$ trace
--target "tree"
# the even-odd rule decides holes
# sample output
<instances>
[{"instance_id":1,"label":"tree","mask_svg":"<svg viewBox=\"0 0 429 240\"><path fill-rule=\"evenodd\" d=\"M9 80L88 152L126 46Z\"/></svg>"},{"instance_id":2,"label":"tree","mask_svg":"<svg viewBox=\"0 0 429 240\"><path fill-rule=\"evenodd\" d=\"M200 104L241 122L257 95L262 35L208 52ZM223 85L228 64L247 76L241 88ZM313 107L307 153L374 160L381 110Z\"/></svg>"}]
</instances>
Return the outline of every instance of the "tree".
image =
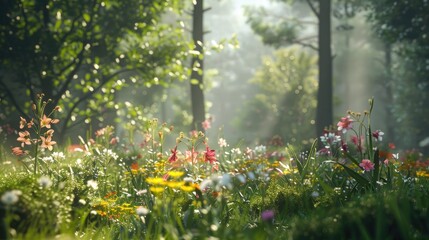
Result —
<instances>
[{"instance_id":1,"label":"tree","mask_svg":"<svg viewBox=\"0 0 429 240\"><path fill-rule=\"evenodd\" d=\"M191 95L192 113L193 119L191 128L204 131L202 128L201 124L205 119L205 105L203 89L204 85L204 50L203 46L204 42L203 38L204 34L203 25L204 24L203 17L205 10L203 6L203 0L195 0L192 15L192 38L195 46L194 51L191 62L191 70L192 70L190 79L191 85Z\"/></svg>"},{"instance_id":2,"label":"tree","mask_svg":"<svg viewBox=\"0 0 429 240\"><path fill-rule=\"evenodd\" d=\"M429 6L428 1L419 1L403 2L405 1L367 0L369 13L368 18L373 27L374 31L384 42L388 47L386 51L386 66L398 66L391 69L387 69L388 75L394 76L389 86L393 96L393 102L391 108L391 113L395 126L396 134L402 138L398 139L403 147L416 147L420 141L429 136L429 111L427 107L429 103L429 75L428 71L429 53L429 37L426 35L429 28L429 17L426 10Z\"/></svg>"},{"instance_id":3,"label":"tree","mask_svg":"<svg viewBox=\"0 0 429 240\"><path fill-rule=\"evenodd\" d=\"M293 44L298 44L312 49L317 51L319 55L318 66L319 64L319 88L317 96L316 131L316 136L322 134L324 129L333 123L332 66L331 39L331 0L320 0L316 2L308 0L306 2L316 18L316 23L311 18L305 17L301 20L293 17L289 17L287 12L286 17L280 18L281 20L275 24L266 24L261 20L261 12L263 16L265 10L261 10L255 14L249 11L249 22L256 33L262 36L264 42L276 47L287 46ZM318 34L317 37L317 46L313 45L315 36L302 36L298 33L308 24L312 25L317 23ZM298 4L298 9L302 9L302 4ZM282 0L277 1L286 3L288 1ZM295 0L293 3L297 3Z\"/></svg>"},{"instance_id":4,"label":"tree","mask_svg":"<svg viewBox=\"0 0 429 240\"><path fill-rule=\"evenodd\" d=\"M252 139L257 143L262 140L266 140L273 136L280 136L285 142L293 144L308 144L310 139L314 138L314 132L313 128L316 109L317 75L316 58L297 47L293 48L284 48L276 51L274 57L264 57L263 64L256 72L251 82L258 87L257 93L247 103L244 108L237 127L248 139Z\"/></svg>"},{"instance_id":5,"label":"tree","mask_svg":"<svg viewBox=\"0 0 429 240\"><path fill-rule=\"evenodd\" d=\"M105 1L99 0L85 1L81 0L63 1L35 0L13 1L2 1L0 16L0 63L0 84L1 112L8 114L17 111L20 115L27 116L25 108L42 91L52 102L51 106L59 105L63 108L61 129L62 136L72 127L84 121L89 122L95 116L101 116L118 104L113 103L115 92L128 84L146 83L150 85L159 84L164 75L178 79L182 75L164 66L180 67L180 61L185 55L183 50L185 46L180 41L182 32L160 23L161 15L169 6L178 10L178 1L173 0L137 1Z\"/></svg>"}]
</instances>

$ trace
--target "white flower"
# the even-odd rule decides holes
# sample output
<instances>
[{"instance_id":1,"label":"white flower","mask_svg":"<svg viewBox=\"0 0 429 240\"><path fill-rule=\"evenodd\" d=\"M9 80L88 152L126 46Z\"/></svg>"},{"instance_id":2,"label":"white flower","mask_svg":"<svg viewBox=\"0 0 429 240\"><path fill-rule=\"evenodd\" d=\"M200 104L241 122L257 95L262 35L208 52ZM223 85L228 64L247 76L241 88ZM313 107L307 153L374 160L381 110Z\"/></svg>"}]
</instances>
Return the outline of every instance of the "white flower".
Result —
<instances>
[{"instance_id":1,"label":"white flower","mask_svg":"<svg viewBox=\"0 0 429 240\"><path fill-rule=\"evenodd\" d=\"M61 160L65 160L65 156L63 152L53 152L51 155L52 157L58 161Z\"/></svg>"},{"instance_id":2,"label":"white flower","mask_svg":"<svg viewBox=\"0 0 429 240\"><path fill-rule=\"evenodd\" d=\"M93 188L95 190L99 189L98 188L98 184L97 181L93 180L88 180L87 182L87 186Z\"/></svg>"},{"instance_id":3,"label":"white flower","mask_svg":"<svg viewBox=\"0 0 429 240\"><path fill-rule=\"evenodd\" d=\"M225 139L223 138L219 138L218 143L220 147L227 147L228 145Z\"/></svg>"},{"instance_id":4,"label":"white flower","mask_svg":"<svg viewBox=\"0 0 429 240\"><path fill-rule=\"evenodd\" d=\"M80 199L79 202L80 204L85 205L86 205L86 201L84 199Z\"/></svg>"},{"instance_id":5,"label":"white flower","mask_svg":"<svg viewBox=\"0 0 429 240\"><path fill-rule=\"evenodd\" d=\"M139 206L136 210L136 214L139 216L143 216L148 214L149 212L150 211L146 208L142 206Z\"/></svg>"},{"instance_id":6,"label":"white flower","mask_svg":"<svg viewBox=\"0 0 429 240\"><path fill-rule=\"evenodd\" d=\"M19 201L19 196L23 193L19 190L13 190L11 191L7 191L2 195L1 200L5 205L12 205Z\"/></svg>"},{"instance_id":7,"label":"white flower","mask_svg":"<svg viewBox=\"0 0 429 240\"><path fill-rule=\"evenodd\" d=\"M42 188L48 188L52 186L52 182L50 178L46 176L43 176L39 178L38 181L38 182Z\"/></svg>"},{"instance_id":8,"label":"white flower","mask_svg":"<svg viewBox=\"0 0 429 240\"><path fill-rule=\"evenodd\" d=\"M137 197L138 196L142 196L147 193L147 189L142 189L144 190L140 190L136 192Z\"/></svg>"},{"instance_id":9,"label":"white flower","mask_svg":"<svg viewBox=\"0 0 429 240\"><path fill-rule=\"evenodd\" d=\"M232 150L231 148L231 153L234 154L240 155L241 154L241 150L238 148L233 148Z\"/></svg>"}]
</instances>

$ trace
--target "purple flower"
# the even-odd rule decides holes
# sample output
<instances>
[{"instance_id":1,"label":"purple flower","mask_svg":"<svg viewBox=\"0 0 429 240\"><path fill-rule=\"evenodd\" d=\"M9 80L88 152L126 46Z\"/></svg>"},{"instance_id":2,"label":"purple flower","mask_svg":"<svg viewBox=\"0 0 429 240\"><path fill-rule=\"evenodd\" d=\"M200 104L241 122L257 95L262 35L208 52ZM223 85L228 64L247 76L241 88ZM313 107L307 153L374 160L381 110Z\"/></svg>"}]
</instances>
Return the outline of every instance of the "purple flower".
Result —
<instances>
[{"instance_id":1,"label":"purple flower","mask_svg":"<svg viewBox=\"0 0 429 240\"><path fill-rule=\"evenodd\" d=\"M264 221L270 221L274 219L274 211L272 210L266 210L262 212L261 215L261 219Z\"/></svg>"}]
</instances>

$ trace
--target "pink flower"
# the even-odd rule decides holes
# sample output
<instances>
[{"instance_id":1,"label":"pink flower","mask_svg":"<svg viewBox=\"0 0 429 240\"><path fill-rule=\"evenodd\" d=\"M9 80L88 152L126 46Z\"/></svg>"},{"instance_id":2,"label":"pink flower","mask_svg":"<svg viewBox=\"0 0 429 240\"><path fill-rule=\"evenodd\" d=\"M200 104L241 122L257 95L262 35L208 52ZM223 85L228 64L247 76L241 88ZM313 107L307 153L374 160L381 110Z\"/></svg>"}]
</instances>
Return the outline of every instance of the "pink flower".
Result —
<instances>
[{"instance_id":1,"label":"pink flower","mask_svg":"<svg viewBox=\"0 0 429 240\"><path fill-rule=\"evenodd\" d=\"M382 141L382 137L384 134L385 133L379 130L377 130L373 132L372 135L375 139L377 141Z\"/></svg>"},{"instance_id":2,"label":"pink flower","mask_svg":"<svg viewBox=\"0 0 429 240\"><path fill-rule=\"evenodd\" d=\"M210 127L211 129L211 123L210 119L206 119L203 123L202 121L202 128L205 130L209 129Z\"/></svg>"},{"instance_id":3,"label":"pink flower","mask_svg":"<svg viewBox=\"0 0 429 240\"><path fill-rule=\"evenodd\" d=\"M192 163L196 163L197 161L198 153L193 147L191 151L186 151L185 154L185 160Z\"/></svg>"},{"instance_id":4,"label":"pink flower","mask_svg":"<svg viewBox=\"0 0 429 240\"><path fill-rule=\"evenodd\" d=\"M348 132L346 131L352 128L352 124L353 120L349 117L351 116L347 116L347 117L340 118L342 119L337 123L338 129L338 131L342 131L344 133Z\"/></svg>"},{"instance_id":5,"label":"pink flower","mask_svg":"<svg viewBox=\"0 0 429 240\"><path fill-rule=\"evenodd\" d=\"M368 159L363 159L359 165L361 167L365 170L363 171L370 171L374 169L374 163L373 163Z\"/></svg>"},{"instance_id":6,"label":"pink flower","mask_svg":"<svg viewBox=\"0 0 429 240\"><path fill-rule=\"evenodd\" d=\"M206 148L206 152L204 154L204 161L206 162L210 162L210 164L212 164L216 161L216 157L215 150L211 149L207 146Z\"/></svg>"}]
</instances>

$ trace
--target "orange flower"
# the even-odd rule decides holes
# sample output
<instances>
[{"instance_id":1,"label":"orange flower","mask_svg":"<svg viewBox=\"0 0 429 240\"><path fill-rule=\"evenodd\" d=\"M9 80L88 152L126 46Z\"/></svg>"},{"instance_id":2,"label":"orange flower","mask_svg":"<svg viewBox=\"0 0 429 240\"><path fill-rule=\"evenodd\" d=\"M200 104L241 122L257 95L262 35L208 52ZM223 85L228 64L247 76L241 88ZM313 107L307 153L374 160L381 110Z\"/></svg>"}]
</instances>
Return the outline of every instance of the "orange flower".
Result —
<instances>
[{"instance_id":1,"label":"orange flower","mask_svg":"<svg viewBox=\"0 0 429 240\"><path fill-rule=\"evenodd\" d=\"M25 119L21 117L20 118L20 129L23 129L24 127L27 123Z\"/></svg>"},{"instance_id":2,"label":"orange flower","mask_svg":"<svg viewBox=\"0 0 429 240\"><path fill-rule=\"evenodd\" d=\"M45 127L49 129L50 128L51 128L50 122L51 124L52 120L52 119L45 116L47 115L43 115L43 118L41 119L40 124L42 128Z\"/></svg>"},{"instance_id":3,"label":"orange flower","mask_svg":"<svg viewBox=\"0 0 429 240\"><path fill-rule=\"evenodd\" d=\"M17 141L21 142L21 146L24 147L25 144L30 145L31 145L30 137L30 133L27 131L23 131L25 132L19 132L19 138L18 136Z\"/></svg>"},{"instance_id":4,"label":"orange flower","mask_svg":"<svg viewBox=\"0 0 429 240\"><path fill-rule=\"evenodd\" d=\"M56 143L55 141L51 141L51 137L40 137L42 141L41 147L43 148L47 148L48 150L52 151L53 147Z\"/></svg>"},{"instance_id":5,"label":"orange flower","mask_svg":"<svg viewBox=\"0 0 429 240\"><path fill-rule=\"evenodd\" d=\"M15 147L13 148L12 149L12 153L17 156L25 155L25 152L19 147Z\"/></svg>"}]
</instances>

